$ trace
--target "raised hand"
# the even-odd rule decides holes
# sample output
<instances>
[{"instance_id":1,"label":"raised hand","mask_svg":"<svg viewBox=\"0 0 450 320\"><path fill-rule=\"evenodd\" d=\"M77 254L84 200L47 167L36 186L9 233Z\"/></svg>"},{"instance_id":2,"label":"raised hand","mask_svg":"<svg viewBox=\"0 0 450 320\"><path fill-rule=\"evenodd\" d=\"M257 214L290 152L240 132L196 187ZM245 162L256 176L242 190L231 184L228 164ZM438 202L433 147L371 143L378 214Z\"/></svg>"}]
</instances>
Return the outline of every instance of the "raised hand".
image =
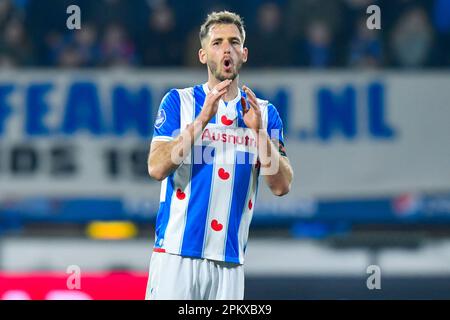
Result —
<instances>
[{"instance_id":1,"label":"raised hand","mask_svg":"<svg viewBox=\"0 0 450 320\"><path fill-rule=\"evenodd\" d=\"M257 132L262 128L262 121L261 110L257 100L256 96L251 89L246 86L241 87L247 96L247 100L242 97L241 102L243 109L243 117L245 125ZM250 106L247 105L247 101L249 102Z\"/></svg>"},{"instance_id":2,"label":"raised hand","mask_svg":"<svg viewBox=\"0 0 450 320\"><path fill-rule=\"evenodd\" d=\"M203 121L207 123L216 115L218 108L219 101L227 92L232 81L232 80L228 79L221 82L214 87L206 96L204 104L200 115Z\"/></svg>"}]
</instances>

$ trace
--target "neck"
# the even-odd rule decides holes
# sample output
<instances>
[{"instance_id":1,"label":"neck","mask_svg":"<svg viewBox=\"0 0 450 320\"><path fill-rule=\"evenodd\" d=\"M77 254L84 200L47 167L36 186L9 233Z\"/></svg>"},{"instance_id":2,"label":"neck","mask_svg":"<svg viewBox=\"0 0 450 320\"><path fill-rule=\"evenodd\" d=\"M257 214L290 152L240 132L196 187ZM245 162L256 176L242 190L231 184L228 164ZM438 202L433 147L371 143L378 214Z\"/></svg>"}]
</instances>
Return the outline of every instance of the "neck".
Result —
<instances>
[{"instance_id":1,"label":"neck","mask_svg":"<svg viewBox=\"0 0 450 320\"><path fill-rule=\"evenodd\" d=\"M223 96L222 100L226 102L230 101L234 99L235 99L238 94L238 86L239 76L237 76L232 82L229 87L229 89L227 93ZM221 81L217 79L213 76L209 75L207 84L210 90L215 86L221 82Z\"/></svg>"}]
</instances>

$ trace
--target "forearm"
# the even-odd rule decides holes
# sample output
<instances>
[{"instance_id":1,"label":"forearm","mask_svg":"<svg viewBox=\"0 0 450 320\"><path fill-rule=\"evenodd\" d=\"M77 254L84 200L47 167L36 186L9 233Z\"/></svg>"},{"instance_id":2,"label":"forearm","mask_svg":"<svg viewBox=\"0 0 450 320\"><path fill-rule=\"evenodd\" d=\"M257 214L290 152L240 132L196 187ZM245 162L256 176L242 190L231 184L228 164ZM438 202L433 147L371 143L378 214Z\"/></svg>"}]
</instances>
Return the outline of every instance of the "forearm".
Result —
<instances>
[{"instance_id":1,"label":"forearm","mask_svg":"<svg viewBox=\"0 0 450 320\"><path fill-rule=\"evenodd\" d=\"M162 180L174 171L190 153L192 146L202 133L209 122L217 113L219 101L227 92L232 80L227 79L214 86L214 88L206 95L202 110L197 118L189 125L171 142L157 143L152 143L148 161L148 169L150 176L158 180Z\"/></svg>"},{"instance_id":2,"label":"forearm","mask_svg":"<svg viewBox=\"0 0 450 320\"><path fill-rule=\"evenodd\" d=\"M258 154L261 164L261 169L260 173L264 176L266 182L273 193L278 196L281 196L289 192L293 176L293 171L291 166L287 157L281 155L276 147L264 130L260 130L258 137Z\"/></svg>"},{"instance_id":3,"label":"forearm","mask_svg":"<svg viewBox=\"0 0 450 320\"><path fill-rule=\"evenodd\" d=\"M279 156L279 164L278 173L271 175L264 175L266 182L273 193L278 196L282 196L286 194L290 191L293 175L292 169L287 158L283 156Z\"/></svg>"},{"instance_id":4,"label":"forearm","mask_svg":"<svg viewBox=\"0 0 450 320\"><path fill-rule=\"evenodd\" d=\"M150 175L158 180L162 180L174 171L190 153L192 146L201 134L208 123L201 114L194 120L194 122L190 124L172 141L159 145L153 150L151 150L148 159L148 166Z\"/></svg>"}]
</instances>

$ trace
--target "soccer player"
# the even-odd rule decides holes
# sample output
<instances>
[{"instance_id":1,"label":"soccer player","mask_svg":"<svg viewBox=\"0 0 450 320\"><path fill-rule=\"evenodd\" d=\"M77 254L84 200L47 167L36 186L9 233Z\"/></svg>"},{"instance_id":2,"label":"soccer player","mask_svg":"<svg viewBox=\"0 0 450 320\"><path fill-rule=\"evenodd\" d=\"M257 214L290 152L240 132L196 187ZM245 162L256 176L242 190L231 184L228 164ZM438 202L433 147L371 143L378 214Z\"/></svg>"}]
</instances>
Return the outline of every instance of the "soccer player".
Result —
<instances>
[{"instance_id":1,"label":"soccer player","mask_svg":"<svg viewBox=\"0 0 450 320\"><path fill-rule=\"evenodd\" d=\"M243 22L237 14L226 11L210 13L200 29L201 48L198 53L200 62L208 67L208 82L190 88L170 90L162 100L157 114L148 161L149 176L162 182L160 204L156 222L156 238L150 265L146 299L185 299L189 300L210 299L244 299L244 271L243 266L249 228L253 213L257 191L259 174L263 176L274 195L281 196L289 192L293 174L284 146L282 122L276 109L271 103L257 98L248 86L238 87L239 72L248 55L248 49L244 47L245 33Z\"/></svg>"}]
</instances>

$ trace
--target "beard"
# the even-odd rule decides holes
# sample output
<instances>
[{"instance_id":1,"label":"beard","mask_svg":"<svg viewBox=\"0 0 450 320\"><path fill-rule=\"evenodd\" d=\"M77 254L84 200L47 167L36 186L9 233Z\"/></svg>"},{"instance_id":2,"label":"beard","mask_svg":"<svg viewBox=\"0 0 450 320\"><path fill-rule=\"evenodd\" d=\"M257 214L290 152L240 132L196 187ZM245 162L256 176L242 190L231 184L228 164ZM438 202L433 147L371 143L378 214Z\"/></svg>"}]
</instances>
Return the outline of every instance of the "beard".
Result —
<instances>
[{"instance_id":1,"label":"beard","mask_svg":"<svg viewBox=\"0 0 450 320\"><path fill-rule=\"evenodd\" d=\"M218 65L215 61L209 60L208 59L207 64L207 65L212 74L217 80L222 81L229 79L230 80L234 80L238 75L243 63L242 60L237 61L233 72L228 74L223 74L222 67Z\"/></svg>"}]
</instances>

